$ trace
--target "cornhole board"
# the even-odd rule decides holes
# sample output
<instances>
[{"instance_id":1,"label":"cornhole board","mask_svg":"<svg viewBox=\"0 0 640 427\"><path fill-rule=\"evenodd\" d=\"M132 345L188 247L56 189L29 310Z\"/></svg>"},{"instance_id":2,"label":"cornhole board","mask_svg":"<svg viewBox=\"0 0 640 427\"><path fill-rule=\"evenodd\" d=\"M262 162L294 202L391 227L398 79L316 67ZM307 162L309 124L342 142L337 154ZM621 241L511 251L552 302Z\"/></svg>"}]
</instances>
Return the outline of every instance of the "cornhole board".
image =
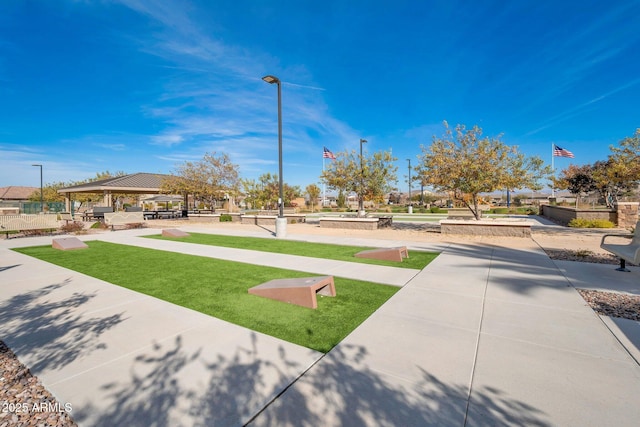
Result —
<instances>
[{"instance_id":1,"label":"cornhole board","mask_svg":"<svg viewBox=\"0 0 640 427\"><path fill-rule=\"evenodd\" d=\"M181 230L175 229L163 229L162 232L162 236L165 237L188 237L190 233L187 233Z\"/></svg>"},{"instance_id":2,"label":"cornhole board","mask_svg":"<svg viewBox=\"0 0 640 427\"><path fill-rule=\"evenodd\" d=\"M315 309L317 308L317 300L316 295L319 294L326 296L336 296L336 293L333 276L320 276L313 277L286 279L277 279L269 281L257 286L253 287L248 290L250 294L285 302Z\"/></svg>"},{"instance_id":3,"label":"cornhole board","mask_svg":"<svg viewBox=\"0 0 640 427\"><path fill-rule=\"evenodd\" d=\"M384 248L368 250L362 251L355 254L355 257L362 258L366 258L402 262L403 258L409 258L408 251L406 247L395 247L393 248Z\"/></svg>"},{"instance_id":4,"label":"cornhole board","mask_svg":"<svg viewBox=\"0 0 640 427\"><path fill-rule=\"evenodd\" d=\"M67 237L65 238L57 238L52 240L52 246L54 249L65 250L85 249L89 247L86 244L75 237Z\"/></svg>"}]
</instances>

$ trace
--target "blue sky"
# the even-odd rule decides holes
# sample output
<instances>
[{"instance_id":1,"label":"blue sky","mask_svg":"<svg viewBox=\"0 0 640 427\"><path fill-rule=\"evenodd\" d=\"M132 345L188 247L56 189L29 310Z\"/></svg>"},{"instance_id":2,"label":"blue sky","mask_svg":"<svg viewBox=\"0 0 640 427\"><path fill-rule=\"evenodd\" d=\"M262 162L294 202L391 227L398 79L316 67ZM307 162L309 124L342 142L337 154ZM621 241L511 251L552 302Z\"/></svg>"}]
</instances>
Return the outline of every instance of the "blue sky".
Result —
<instances>
[{"instance_id":1,"label":"blue sky","mask_svg":"<svg viewBox=\"0 0 640 427\"><path fill-rule=\"evenodd\" d=\"M323 145L333 151L358 150L360 137L369 141L364 147L368 152L391 149L398 160L399 187L406 190L407 160L416 165L421 143L429 146L433 135L443 135L443 122L480 126L489 137L502 134L504 142L551 163L551 142L575 153L575 159L556 158L556 169L606 159L610 147L639 128L638 101L640 97L640 1L484 1L272 0L161 1L127 0L75 1L17 0L0 2L0 187L12 185L39 186L39 169L30 165L43 163L44 183L87 179L102 171L170 173L180 162L200 160L206 152L228 153L244 178L256 178L264 172L277 173L277 88L260 80L269 73L282 79L284 154L284 180L303 187L320 179Z\"/></svg>"}]
</instances>

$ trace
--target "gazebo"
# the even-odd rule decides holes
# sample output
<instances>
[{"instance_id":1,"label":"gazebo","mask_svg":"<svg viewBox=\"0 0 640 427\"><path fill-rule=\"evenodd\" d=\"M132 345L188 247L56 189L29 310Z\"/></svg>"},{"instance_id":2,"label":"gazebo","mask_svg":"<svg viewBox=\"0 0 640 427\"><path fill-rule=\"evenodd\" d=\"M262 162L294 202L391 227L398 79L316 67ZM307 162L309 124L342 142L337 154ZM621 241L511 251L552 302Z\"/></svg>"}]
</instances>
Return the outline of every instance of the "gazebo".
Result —
<instances>
[{"instance_id":1,"label":"gazebo","mask_svg":"<svg viewBox=\"0 0 640 427\"><path fill-rule=\"evenodd\" d=\"M69 187L59 189L58 193L64 194L65 198L65 210L71 212L71 195L77 193L90 193L103 195L103 206L112 206L112 194L116 193L137 194L160 194L162 180L170 175L146 173L137 173L127 175L103 179Z\"/></svg>"}]
</instances>

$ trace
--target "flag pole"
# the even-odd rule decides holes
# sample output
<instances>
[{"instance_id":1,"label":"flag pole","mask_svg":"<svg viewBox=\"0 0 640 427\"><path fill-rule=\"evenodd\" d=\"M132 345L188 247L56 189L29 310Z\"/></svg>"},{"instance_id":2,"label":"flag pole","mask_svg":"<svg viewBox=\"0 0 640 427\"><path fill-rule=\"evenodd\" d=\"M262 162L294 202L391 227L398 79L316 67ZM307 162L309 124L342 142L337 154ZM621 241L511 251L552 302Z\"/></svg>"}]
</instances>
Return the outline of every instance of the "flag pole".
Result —
<instances>
[{"instance_id":1,"label":"flag pole","mask_svg":"<svg viewBox=\"0 0 640 427\"><path fill-rule=\"evenodd\" d=\"M322 208L326 207L325 206L326 200L326 183L324 177L323 180L323 191L322 204ZM324 176L325 166L325 160L324 153L323 151L323 155L322 170Z\"/></svg>"},{"instance_id":2,"label":"flag pole","mask_svg":"<svg viewBox=\"0 0 640 427\"><path fill-rule=\"evenodd\" d=\"M552 179L553 177L552 186L552 198L555 198L555 175L554 156L554 144L552 141L551 145L552 151L551 149L552 157Z\"/></svg>"}]
</instances>

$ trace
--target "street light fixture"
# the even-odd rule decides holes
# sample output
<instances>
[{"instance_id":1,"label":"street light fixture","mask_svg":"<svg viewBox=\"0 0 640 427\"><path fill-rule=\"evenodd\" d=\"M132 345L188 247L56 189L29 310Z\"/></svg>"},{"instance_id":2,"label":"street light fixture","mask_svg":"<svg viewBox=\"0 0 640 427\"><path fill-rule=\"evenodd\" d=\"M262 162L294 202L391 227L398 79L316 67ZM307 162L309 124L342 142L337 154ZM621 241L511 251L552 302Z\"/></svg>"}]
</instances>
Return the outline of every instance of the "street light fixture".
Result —
<instances>
[{"instance_id":1,"label":"street light fixture","mask_svg":"<svg viewBox=\"0 0 640 427\"><path fill-rule=\"evenodd\" d=\"M360 185L359 204L358 217L362 217L365 215L363 202L364 184L364 179L363 156L363 149L362 144L369 142L365 139L360 138L360 168L361 166L360 175Z\"/></svg>"},{"instance_id":2,"label":"street light fixture","mask_svg":"<svg viewBox=\"0 0 640 427\"><path fill-rule=\"evenodd\" d=\"M42 214L44 212L43 199L43 168L42 164L32 164L32 166L41 168L40 169L40 210Z\"/></svg>"},{"instance_id":3,"label":"street light fixture","mask_svg":"<svg viewBox=\"0 0 640 427\"><path fill-rule=\"evenodd\" d=\"M278 141L279 163L279 171L278 175L279 179L279 198L278 202L279 210L278 218L276 220L276 237L286 237L286 220L283 209L284 202L283 179L283 169L282 146L282 125L281 92L281 83L280 79L272 75L262 76L262 80L270 84L277 84L278 110Z\"/></svg>"},{"instance_id":4,"label":"street light fixture","mask_svg":"<svg viewBox=\"0 0 640 427\"><path fill-rule=\"evenodd\" d=\"M408 213L411 214L412 212L411 192L411 159L406 159L408 162L408 185L409 189L408 194L408 202L409 204L408 209Z\"/></svg>"}]
</instances>

